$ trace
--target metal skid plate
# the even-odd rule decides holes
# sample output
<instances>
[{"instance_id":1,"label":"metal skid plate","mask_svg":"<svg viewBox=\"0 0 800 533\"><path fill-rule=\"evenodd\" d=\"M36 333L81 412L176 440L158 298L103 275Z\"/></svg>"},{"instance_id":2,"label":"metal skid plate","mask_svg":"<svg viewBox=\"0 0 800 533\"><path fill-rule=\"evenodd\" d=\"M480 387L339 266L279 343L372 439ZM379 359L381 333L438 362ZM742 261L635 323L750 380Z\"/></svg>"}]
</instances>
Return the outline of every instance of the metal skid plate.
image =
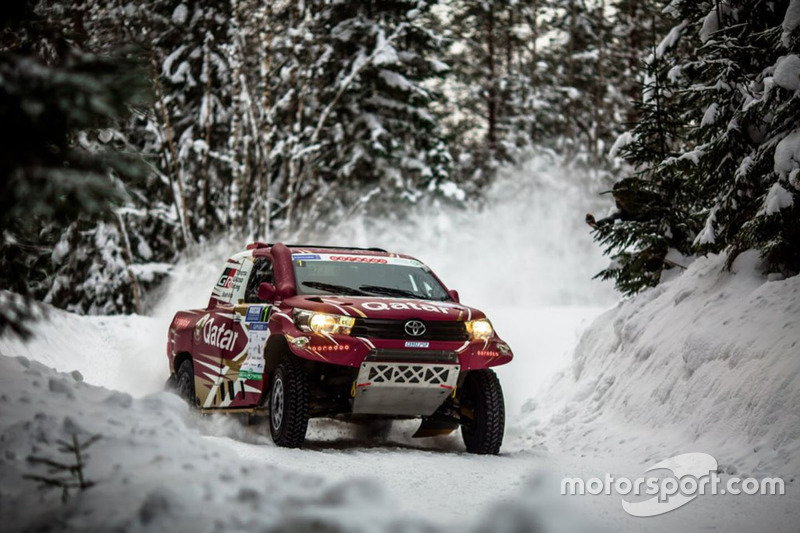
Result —
<instances>
[{"instance_id":1,"label":"metal skid plate","mask_svg":"<svg viewBox=\"0 0 800 533\"><path fill-rule=\"evenodd\" d=\"M425 416L433 414L453 390L456 385L461 366L454 364L436 364L363 362L357 376L353 410L354 414L372 414L418 416Z\"/></svg>"}]
</instances>

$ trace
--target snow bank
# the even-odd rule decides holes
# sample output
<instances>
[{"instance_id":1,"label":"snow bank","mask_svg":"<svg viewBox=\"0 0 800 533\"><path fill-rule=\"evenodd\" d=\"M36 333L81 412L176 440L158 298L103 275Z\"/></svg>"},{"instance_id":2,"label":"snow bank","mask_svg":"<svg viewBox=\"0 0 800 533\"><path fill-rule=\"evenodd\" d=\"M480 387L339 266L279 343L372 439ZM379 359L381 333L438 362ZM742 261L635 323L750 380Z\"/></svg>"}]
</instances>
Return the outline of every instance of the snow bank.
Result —
<instances>
[{"instance_id":1,"label":"snow bank","mask_svg":"<svg viewBox=\"0 0 800 533\"><path fill-rule=\"evenodd\" d=\"M61 374L29 359L0 357L0 512L4 531L104 532L109 531L293 531L434 532L443 530L418 514L401 511L382 483L372 479L349 478L344 481L331 481L315 474L290 472L295 454L300 461L308 451L282 450L286 465L240 458L221 440L204 438L195 427L218 423L195 414L177 396L164 392L136 399L127 394L88 385L78 375ZM484 517L480 523L463 529L470 531L592 531L585 522L551 511L541 488L531 485ZM95 485L83 491L73 490L65 503L60 490L44 490L27 475L48 475L46 469L29 461L32 456L71 464L74 458L59 451L59 441L72 441L73 435L82 443L96 434L101 437L85 450L84 479ZM557 507L570 516L563 502Z\"/></svg>"},{"instance_id":2,"label":"snow bank","mask_svg":"<svg viewBox=\"0 0 800 533\"><path fill-rule=\"evenodd\" d=\"M9 356L22 356L66 372L78 369L90 383L99 384L136 395L140 395L162 390L168 373L165 351L166 335L169 323L138 315L106 316L80 316L42 304L47 313L45 319L29 324L34 336L26 342L13 335L0 336L0 353Z\"/></svg>"},{"instance_id":3,"label":"snow bank","mask_svg":"<svg viewBox=\"0 0 800 533\"><path fill-rule=\"evenodd\" d=\"M408 531L427 530L423 524L394 512L382 489L369 482L355 480L344 486L331 485L313 477L296 475L276 467L254 466L231 460L225 448L204 440L188 424L192 419L187 405L174 395L162 392L137 400L126 394L93 387L27 359L0 357L0 423L2 434L0 441L0 509L6 530L67 531L201 531L274 529L295 530L302 525L309 529L389 530L401 526ZM70 441L75 434L80 442L95 434L102 437L89 448L84 477L96 486L75 493L62 505L60 490L39 490L36 482L23 476L32 474L47 475L46 470L29 463L31 455L70 463L73 458L58 452L58 440ZM369 516L369 524L356 520L354 516Z\"/></svg>"},{"instance_id":4,"label":"snow bank","mask_svg":"<svg viewBox=\"0 0 800 533\"><path fill-rule=\"evenodd\" d=\"M569 368L556 377L546 391L527 404L520 429L525 447L548 442L574 452L591 449L610 455L626 454L643 459L650 457L662 458L681 451L695 451L713 454L727 471L763 475L795 475L800 473L800 326L800 277L768 282L758 271L757 255L749 251L738 258L731 273L723 271L724 257L712 256L695 261L684 274L623 302L597 319L582 337Z\"/></svg>"}]
</instances>

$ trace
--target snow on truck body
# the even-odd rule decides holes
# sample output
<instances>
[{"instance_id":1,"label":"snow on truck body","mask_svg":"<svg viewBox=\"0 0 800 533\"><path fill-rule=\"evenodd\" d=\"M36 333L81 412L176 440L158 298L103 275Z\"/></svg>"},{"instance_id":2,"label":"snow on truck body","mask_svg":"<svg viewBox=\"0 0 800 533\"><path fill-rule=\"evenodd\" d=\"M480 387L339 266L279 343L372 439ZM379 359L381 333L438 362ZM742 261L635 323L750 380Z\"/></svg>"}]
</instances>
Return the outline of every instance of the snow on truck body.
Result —
<instances>
[{"instance_id":1,"label":"snow on truck body","mask_svg":"<svg viewBox=\"0 0 800 533\"><path fill-rule=\"evenodd\" d=\"M449 291L430 269L414 258L375 249L347 249L254 243L227 260L205 309L177 312L170 327L167 349L173 386L194 405L207 412L231 411L268 414L273 439L282 446L301 446L308 418L326 416L422 417L419 437L449 432L460 426L469 452L498 453L504 421L502 390L490 367L507 363L513 358L509 346L497 336L483 312L460 304L456 291Z\"/></svg>"}]
</instances>

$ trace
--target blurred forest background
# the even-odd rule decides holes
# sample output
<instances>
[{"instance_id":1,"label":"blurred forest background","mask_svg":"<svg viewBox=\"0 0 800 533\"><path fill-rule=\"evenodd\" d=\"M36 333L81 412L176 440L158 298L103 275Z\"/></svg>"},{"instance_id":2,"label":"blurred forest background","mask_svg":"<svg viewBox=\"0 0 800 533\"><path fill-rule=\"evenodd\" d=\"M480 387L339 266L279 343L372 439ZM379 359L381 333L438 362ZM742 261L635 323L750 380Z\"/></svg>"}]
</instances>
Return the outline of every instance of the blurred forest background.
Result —
<instances>
[{"instance_id":1,"label":"blurred forest background","mask_svg":"<svg viewBox=\"0 0 800 533\"><path fill-rule=\"evenodd\" d=\"M595 236L613 259L601 277L612 279L624 294L658 284L662 271L701 253L760 249L768 272L790 276L800 271L800 98L800 5L799 1L591 0L426 1L104 0L17 0L0 6L0 158L1 190L0 327L22 331L21 319L37 312L31 298L79 313L105 314L143 312L147 296L184 252L224 234L241 241L291 239L299 235L330 235L339 221L364 214L402 221L410 206L479 208L483 193L501 170L546 152L569 173L581 173L587 193L598 193L623 179L627 198L618 222L597 228ZM576 217L585 211L576 198Z\"/></svg>"}]
</instances>

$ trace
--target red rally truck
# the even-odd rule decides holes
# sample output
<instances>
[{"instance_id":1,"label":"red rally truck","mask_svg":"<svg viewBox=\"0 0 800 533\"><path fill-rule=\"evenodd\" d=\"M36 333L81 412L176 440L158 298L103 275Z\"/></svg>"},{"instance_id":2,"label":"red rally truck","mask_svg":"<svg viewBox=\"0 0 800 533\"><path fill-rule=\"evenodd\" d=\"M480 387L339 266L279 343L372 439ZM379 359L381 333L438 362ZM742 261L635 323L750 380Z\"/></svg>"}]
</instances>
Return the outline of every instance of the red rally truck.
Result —
<instances>
[{"instance_id":1,"label":"red rally truck","mask_svg":"<svg viewBox=\"0 0 800 533\"><path fill-rule=\"evenodd\" d=\"M457 291L449 290L428 267L415 258L378 249L342 248L322 246L253 243L227 260L205 308L177 312L169 328L167 351L173 388L200 411L266 415L274 443L286 447L302 447L310 417L422 419L416 436L423 437L452 432L460 427L467 452L482 454L499 454L504 430L504 402L501 386L491 367L511 362L512 352L481 311L461 304Z\"/></svg>"}]
</instances>

